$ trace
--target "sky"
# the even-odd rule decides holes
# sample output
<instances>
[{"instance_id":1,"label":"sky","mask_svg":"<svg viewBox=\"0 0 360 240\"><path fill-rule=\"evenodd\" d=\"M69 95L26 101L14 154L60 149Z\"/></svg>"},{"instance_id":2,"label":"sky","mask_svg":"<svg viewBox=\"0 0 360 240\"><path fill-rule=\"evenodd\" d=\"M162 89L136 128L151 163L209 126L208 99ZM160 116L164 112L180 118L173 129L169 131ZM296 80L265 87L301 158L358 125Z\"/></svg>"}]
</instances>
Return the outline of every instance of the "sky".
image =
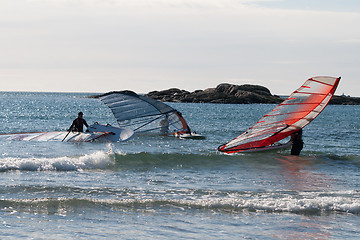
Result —
<instances>
[{"instance_id":1,"label":"sky","mask_svg":"<svg viewBox=\"0 0 360 240\"><path fill-rule=\"evenodd\" d=\"M140 93L175 88L191 91L215 87L221 83L262 85L270 89L272 94L289 95L310 77L319 76L343 77L336 93L360 97L360 1L356 0L14 0L0 0L0 91L73 92L105 93L110 91L131 90Z\"/></svg>"}]
</instances>

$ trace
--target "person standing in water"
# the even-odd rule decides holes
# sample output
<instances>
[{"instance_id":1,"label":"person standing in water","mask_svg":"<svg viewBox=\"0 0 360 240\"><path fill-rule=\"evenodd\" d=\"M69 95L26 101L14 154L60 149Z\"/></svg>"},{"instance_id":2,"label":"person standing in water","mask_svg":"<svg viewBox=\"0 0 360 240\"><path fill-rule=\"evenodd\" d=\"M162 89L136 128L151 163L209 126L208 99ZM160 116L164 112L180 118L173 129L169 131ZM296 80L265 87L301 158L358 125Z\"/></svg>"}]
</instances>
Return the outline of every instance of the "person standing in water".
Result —
<instances>
[{"instance_id":1,"label":"person standing in water","mask_svg":"<svg viewBox=\"0 0 360 240\"><path fill-rule=\"evenodd\" d=\"M72 131L83 132L83 126L84 124L87 128L88 126L88 125L85 119L83 119L83 114L84 113L80 112L78 113L78 117L75 119L74 120L68 131Z\"/></svg>"},{"instance_id":2,"label":"person standing in water","mask_svg":"<svg viewBox=\"0 0 360 240\"><path fill-rule=\"evenodd\" d=\"M302 129L299 130L291 135L292 146L291 151L291 155L300 155L300 153L303 148L303 143L304 145L302 138Z\"/></svg>"},{"instance_id":3,"label":"person standing in water","mask_svg":"<svg viewBox=\"0 0 360 240\"><path fill-rule=\"evenodd\" d=\"M160 133L161 135L165 135L165 136L169 134L169 122L167 118L168 117L163 118L159 123L160 129Z\"/></svg>"}]
</instances>

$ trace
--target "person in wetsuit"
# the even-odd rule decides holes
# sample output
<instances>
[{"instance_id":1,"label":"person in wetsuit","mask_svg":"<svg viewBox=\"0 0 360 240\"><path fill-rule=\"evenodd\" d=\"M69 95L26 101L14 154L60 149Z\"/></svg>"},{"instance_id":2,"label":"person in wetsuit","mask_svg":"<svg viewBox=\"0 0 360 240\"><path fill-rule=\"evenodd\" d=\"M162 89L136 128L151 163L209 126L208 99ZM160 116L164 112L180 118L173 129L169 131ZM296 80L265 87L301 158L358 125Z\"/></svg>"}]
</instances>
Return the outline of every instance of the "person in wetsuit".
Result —
<instances>
[{"instance_id":1,"label":"person in wetsuit","mask_svg":"<svg viewBox=\"0 0 360 240\"><path fill-rule=\"evenodd\" d=\"M68 131L72 131L83 132L83 126L84 124L87 128L88 126L88 125L85 119L83 119L83 114L84 113L80 112L78 113L78 117L75 119L74 120Z\"/></svg>"},{"instance_id":2,"label":"person in wetsuit","mask_svg":"<svg viewBox=\"0 0 360 240\"><path fill-rule=\"evenodd\" d=\"M291 151L291 155L300 155L300 153L303 148L302 131L302 129L299 130L291 135L292 146Z\"/></svg>"}]
</instances>

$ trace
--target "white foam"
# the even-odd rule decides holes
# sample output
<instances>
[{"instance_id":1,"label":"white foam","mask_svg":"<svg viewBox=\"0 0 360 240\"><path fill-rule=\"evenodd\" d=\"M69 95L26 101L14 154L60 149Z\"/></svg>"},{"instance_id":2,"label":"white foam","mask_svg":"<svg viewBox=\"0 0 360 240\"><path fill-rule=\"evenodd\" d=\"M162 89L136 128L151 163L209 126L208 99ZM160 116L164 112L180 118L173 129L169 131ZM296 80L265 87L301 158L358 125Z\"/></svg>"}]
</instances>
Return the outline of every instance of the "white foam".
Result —
<instances>
[{"instance_id":1,"label":"white foam","mask_svg":"<svg viewBox=\"0 0 360 240\"><path fill-rule=\"evenodd\" d=\"M112 203L125 204L134 204L134 203L147 205L160 203L160 205L164 205L164 202L171 205L186 207L192 207L204 209L209 209L222 211L223 210L245 211L264 212L279 212L302 213L318 214L334 212L360 214L360 203L359 192L355 191L350 192L334 192L328 193L321 192L301 193L299 194L267 193L256 194L252 193L230 194L226 196L218 196L213 194L197 196L190 196L185 194L182 199L170 199L163 195L163 197L154 196L149 198L149 196L142 198L138 196L134 199L122 199L112 200Z\"/></svg>"},{"instance_id":2,"label":"white foam","mask_svg":"<svg viewBox=\"0 0 360 240\"><path fill-rule=\"evenodd\" d=\"M12 199L12 201L21 202L25 203L30 202L65 201L73 202L74 201L84 201L83 204L92 203L126 207L130 208L134 207L137 209L142 208L155 211L161 208L175 208L184 211L187 209L197 209L217 211L271 212L276 212L280 213L285 212L300 214L347 213L360 214L360 200L358 191L325 193L313 192L310 194L290 195L279 193L260 193L262 194L253 193L229 194L224 196L223 194L218 195L212 191L204 195L188 195L182 191L182 197L174 199L173 193L170 196L163 192L152 192L152 194L143 194L143 190L139 192L135 191L126 195L126 198L106 199L80 198L81 199L67 198L60 198ZM180 195L177 192L176 196Z\"/></svg>"},{"instance_id":3,"label":"white foam","mask_svg":"<svg viewBox=\"0 0 360 240\"><path fill-rule=\"evenodd\" d=\"M244 209L252 211L286 212L340 212L353 213L357 214L360 213L360 200L358 192L355 191L350 194L343 192L326 193L316 192L300 194L287 194L271 193L257 194L249 196L240 195L238 196L228 196L224 198L218 198L210 196L206 199L194 201L193 204L211 208L216 207L227 207L237 209Z\"/></svg>"},{"instance_id":4,"label":"white foam","mask_svg":"<svg viewBox=\"0 0 360 240\"><path fill-rule=\"evenodd\" d=\"M253 193L243 195L233 194L225 196L204 195L200 196L188 196L181 199L173 199L166 195L157 196L144 196L135 194L131 198L123 199L90 200L105 204L118 204L130 207L133 205L148 207L152 204L155 209L159 207L170 206L184 209L193 207L203 209L209 209L217 211L243 211L266 212L281 212L317 214L328 213L347 213L360 214L360 203L359 192L354 191L350 193L339 192L325 193L314 192L309 195L308 193L297 195L284 195L276 193L255 194ZM323 196L325 194L328 196Z\"/></svg>"},{"instance_id":5,"label":"white foam","mask_svg":"<svg viewBox=\"0 0 360 240\"><path fill-rule=\"evenodd\" d=\"M80 156L67 156L51 158L39 158L35 157L27 158L20 158L8 157L1 160L0 165L0 171L17 170L40 171L52 171L56 170L61 171L79 171L87 169L104 169L110 166L114 165L114 161L111 152L98 151L93 153Z\"/></svg>"}]
</instances>

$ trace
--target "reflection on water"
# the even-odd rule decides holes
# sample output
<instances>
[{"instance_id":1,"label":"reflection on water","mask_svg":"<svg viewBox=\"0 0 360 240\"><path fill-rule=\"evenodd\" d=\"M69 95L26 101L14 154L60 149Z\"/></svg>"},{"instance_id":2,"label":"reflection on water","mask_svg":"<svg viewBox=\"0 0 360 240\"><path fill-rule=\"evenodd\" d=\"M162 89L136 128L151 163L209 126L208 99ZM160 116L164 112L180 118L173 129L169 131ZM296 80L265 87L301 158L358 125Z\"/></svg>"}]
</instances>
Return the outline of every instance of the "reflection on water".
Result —
<instances>
[{"instance_id":1,"label":"reflection on water","mask_svg":"<svg viewBox=\"0 0 360 240\"><path fill-rule=\"evenodd\" d=\"M282 163L281 173L284 177L286 181L289 185L289 190L302 191L306 191L325 190L330 188L330 184L332 181L329 177L324 174L320 173L316 173L315 164L312 162L316 160L307 156L283 156L275 158Z\"/></svg>"},{"instance_id":2,"label":"reflection on water","mask_svg":"<svg viewBox=\"0 0 360 240\"><path fill-rule=\"evenodd\" d=\"M324 174L316 173L316 165L313 163L316 159L306 156L282 156L275 159L281 162L282 169L281 173L285 179L289 189L297 192L318 191L327 191L330 187L331 179ZM295 223L291 227L289 226L281 231L279 236L275 237L279 239L327 239L331 237L328 230L329 226L329 222L322 221L316 217L303 216L300 221Z\"/></svg>"},{"instance_id":3,"label":"reflection on water","mask_svg":"<svg viewBox=\"0 0 360 240\"><path fill-rule=\"evenodd\" d=\"M328 239L332 236L331 235L328 230L330 228L330 224L328 222L322 221L317 217L307 217L303 216L300 221L293 224L292 224L283 230L281 230L279 235L275 236L273 236L277 239L297 239L301 240L308 239Z\"/></svg>"}]
</instances>

